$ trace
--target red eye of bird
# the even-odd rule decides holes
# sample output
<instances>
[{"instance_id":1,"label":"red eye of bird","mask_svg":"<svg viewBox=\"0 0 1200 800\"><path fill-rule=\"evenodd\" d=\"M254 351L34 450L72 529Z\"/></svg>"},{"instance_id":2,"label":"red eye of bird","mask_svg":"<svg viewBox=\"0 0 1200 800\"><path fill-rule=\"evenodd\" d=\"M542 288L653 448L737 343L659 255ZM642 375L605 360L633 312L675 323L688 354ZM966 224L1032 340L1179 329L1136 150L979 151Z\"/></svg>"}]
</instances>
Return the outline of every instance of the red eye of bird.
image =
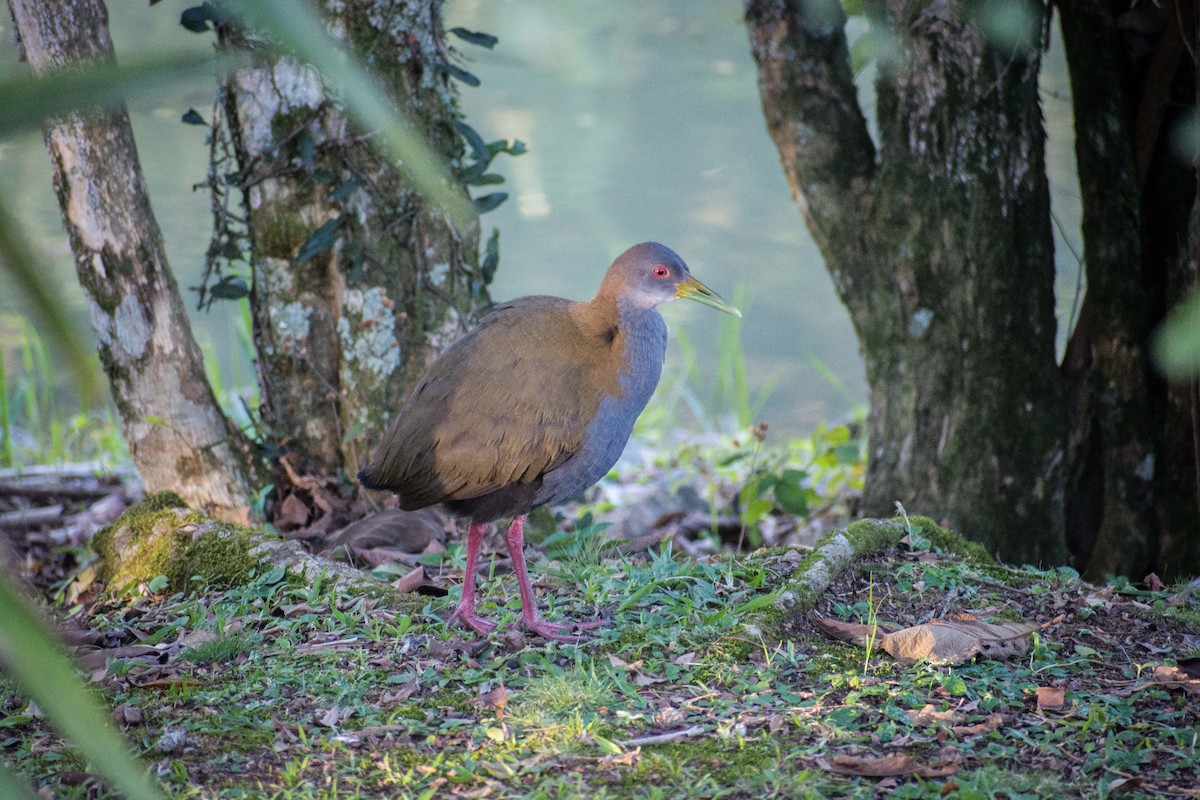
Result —
<instances>
[{"instance_id":1,"label":"red eye of bird","mask_svg":"<svg viewBox=\"0 0 1200 800\"><path fill-rule=\"evenodd\" d=\"M655 265L653 269L653 273L655 277L660 278L665 278L670 274L668 268L661 264L659 265Z\"/></svg>"}]
</instances>

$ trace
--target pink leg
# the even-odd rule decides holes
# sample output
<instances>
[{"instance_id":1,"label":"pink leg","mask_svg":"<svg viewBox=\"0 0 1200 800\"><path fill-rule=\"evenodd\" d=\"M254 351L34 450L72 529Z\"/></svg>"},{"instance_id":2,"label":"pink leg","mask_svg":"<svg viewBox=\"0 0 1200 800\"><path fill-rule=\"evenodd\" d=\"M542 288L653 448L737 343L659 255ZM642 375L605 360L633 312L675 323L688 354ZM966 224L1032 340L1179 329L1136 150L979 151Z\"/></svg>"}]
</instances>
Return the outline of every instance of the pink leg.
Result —
<instances>
[{"instance_id":1,"label":"pink leg","mask_svg":"<svg viewBox=\"0 0 1200 800\"><path fill-rule=\"evenodd\" d=\"M481 635L487 636L496 627L495 623L477 616L475 612L475 591L479 554L484 536L489 526L485 523L471 523L468 534L466 568L460 601L456 609L448 620L448 625L458 620Z\"/></svg>"},{"instance_id":2,"label":"pink leg","mask_svg":"<svg viewBox=\"0 0 1200 800\"><path fill-rule=\"evenodd\" d=\"M513 518L512 522L506 533L506 540L518 582L522 605L522 621L526 629L550 639L571 643L579 643L586 637L565 635L561 632L575 626L550 623L540 618L527 572L523 551L523 530L527 515L520 515ZM576 626L581 628L594 627L599 622Z\"/></svg>"}]
</instances>

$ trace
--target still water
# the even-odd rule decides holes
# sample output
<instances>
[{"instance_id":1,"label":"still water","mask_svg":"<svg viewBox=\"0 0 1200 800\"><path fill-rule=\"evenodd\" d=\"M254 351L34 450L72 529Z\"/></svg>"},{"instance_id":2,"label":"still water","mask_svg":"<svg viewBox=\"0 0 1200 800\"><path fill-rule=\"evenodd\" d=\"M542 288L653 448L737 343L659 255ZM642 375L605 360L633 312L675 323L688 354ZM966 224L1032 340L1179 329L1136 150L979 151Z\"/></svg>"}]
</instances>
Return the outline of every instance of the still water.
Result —
<instances>
[{"instance_id":1,"label":"still water","mask_svg":"<svg viewBox=\"0 0 1200 800\"><path fill-rule=\"evenodd\" d=\"M742 308L741 347L750 397L766 399L755 418L769 422L775 435L802 434L823 421L843 421L867 396L853 329L793 203L763 123L740 5L729 0L630 0L585 4L538 0L447 0L446 23L499 36L493 51L448 37L481 86L459 85L465 117L487 139L521 139L529 151L516 159L501 155L492 169L505 177L510 200L483 217L485 235L493 226L501 231L501 264L491 290L495 300L539 292L581 299L590 298L611 258L631 244L652 238L677 249L700 279ZM205 193L191 190L206 175L205 129L179 123L180 114L193 106L207 118L212 86L201 77L158 106L132 109L135 132L172 265L183 288L196 284L210 227ZM39 134L0 143L0 190L11 198L74 315L87 319L50 183L49 163ZM687 351L693 351L698 378L691 383L696 398L708 408L699 421L683 410L681 424L712 425L712 415L729 409L713 397L720 328L729 320L697 304L675 303L663 309L674 335L663 386L685 369ZM1075 186L1069 102L1060 55L1052 49L1043 78L1055 212L1069 238L1078 239L1078 193ZM176 22L190 0L166 0L149 9L143 2L109 2L119 58L147 49L209 48L210 39L183 31ZM218 303L213 312L193 315L198 338L219 362L227 384L251 380L252 371L229 332L239 315ZM1058 240L1060 329L1069 314L1078 266L1069 241ZM20 311L22 306L9 288L1 286L0 311ZM7 27L0 62L7 68L16 59ZM873 102L869 74L859 78L864 106Z\"/></svg>"}]
</instances>

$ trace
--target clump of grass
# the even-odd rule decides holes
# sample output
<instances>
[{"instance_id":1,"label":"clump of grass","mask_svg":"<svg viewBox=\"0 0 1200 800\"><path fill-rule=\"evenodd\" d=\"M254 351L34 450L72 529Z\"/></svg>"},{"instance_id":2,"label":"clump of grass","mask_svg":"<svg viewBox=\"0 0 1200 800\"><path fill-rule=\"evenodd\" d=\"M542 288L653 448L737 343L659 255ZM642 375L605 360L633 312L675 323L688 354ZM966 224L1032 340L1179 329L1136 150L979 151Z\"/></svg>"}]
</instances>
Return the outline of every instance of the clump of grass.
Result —
<instances>
[{"instance_id":1,"label":"clump of grass","mask_svg":"<svg viewBox=\"0 0 1200 800\"><path fill-rule=\"evenodd\" d=\"M246 366L254 363L256 356L252 333L252 314L248 299L244 297L238 299L238 313L233 317L230 326L234 335L234 347L228 362L228 377L223 369L215 347L210 339L203 340L200 344L207 377L219 404L226 415L240 428L252 435L257 425L252 410L260 407L259 385L253 374L246 374Z\"/></svg>"},{"instance_id":2,"label":"clump of grass","mask_svg":"<svg viewBox=\"0 0 1200 800\"><path fill-rule=\"evenodd\" d=\"M550 727L579 721L581 716L590 714L600 707L611 706L618 702L612 679L596 670L595 663L579 663L569 668L554 668L513 695L506 712L507 718L518 725L541 728Z\"/></svg>"},{"instance_id":3,"label":"clump of grass","mask_svg":"<svg viewBox=\"0 0 1200 800\"><path fill-rule=\"evenodd\" d=\"M191 647L183 648L180 653L180 658L197 665L213 663L223 663L231 661L241 654L249 651L255 643L251 636L243 632L232 634L219 634L214 638Z\"/></svg>"},{"instance_id":4,"label":"clump of grass","mask_svg":"<svg viewBox=\"0 0 1200 800\"><path fill-rule=\"evenodd\" d=\"M111 405L92 406L89 400L75 395L69 400L71 390L37 330L26 318L15 314L2 314L0 318L0 466L6 467L84 461L98 461L107 465L128 462L127 450ZM80 406L73 415L66 409L72 401Z\"/></svg>"}]
</instances>

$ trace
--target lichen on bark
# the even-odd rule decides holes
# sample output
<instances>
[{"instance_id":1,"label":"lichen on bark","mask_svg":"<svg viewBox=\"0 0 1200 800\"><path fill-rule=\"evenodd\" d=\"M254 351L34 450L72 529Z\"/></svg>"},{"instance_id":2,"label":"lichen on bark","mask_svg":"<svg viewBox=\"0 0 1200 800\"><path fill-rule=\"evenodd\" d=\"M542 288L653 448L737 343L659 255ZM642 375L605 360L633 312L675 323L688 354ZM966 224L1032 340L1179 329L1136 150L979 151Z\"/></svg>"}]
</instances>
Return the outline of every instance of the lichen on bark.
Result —
<instances>
[{"instance_id":1,"label":"lichen on bark","mask_svg":"<svg viewBox=\"0 0 1200 800\"><path fill-rule=\"evenodd\" d=\"M317 471L355 470L434 350L436 335L446 322L470 319L487 301L480 268L477 221L460 229L421 200L397 169L371 147L371 134L357 130L313 68L275 54L231 29L222 33L224 46L247 48L256 54L255 65L238 71L227 84L217 118L222 126L214 135L228 140L237 160L246 221L244 241L254 273L251 302L267 438L300 452ZM440 0L347 3L330 1L321 4L328 32L360 53L396 92L394 102L453 168L459 165L465 148L454 125L458 106L446 66L451 54L442 37Z\"/></svg>"},{"instance_id":2,"label":"lichen on bark","mask_svg":"<svg viewBox=\"0 0 1200 800\"><path fill-rule=\"evenodd\" d=\"M961 3L864 3L872 28L896 47L892 57L878 64L877 97L878 149L868 131L850 68L844 17L837 4L810 4L792 0L748 0L747 19L767 125L805 221L820 246L840 297L847 306L863 352L870 394L864 513L889 514L897 500L913 511L947 516L956 528L1010 560L1060 564L1064 560L1062 471L1066 409L1054 359L1054 269L1037 84L1038 50L998 59Z\"/></svg>"},{"instance_id":3,"label":"lichen on bark","mask_svg":"<svg viewBox=\"0 0 1200 800\"><path fill-rule=\"evenodd\" d=\"M119 107L84 115L70 114L48 122L45 135L54 171L54 185L68 233L80 283L88 299L92 325L132 458L148 490L172 488L185 495L189 502L230 518L246 518L255 464L250 443L225 419L207 382L200 351L192 335L179 291L169 267L160 229L154 217L127 113ZM31 2L11 0L10 5L28 61L39 74L111 62L114 55L103 4L97 0Z\"/></svg>"}]
</instances>

